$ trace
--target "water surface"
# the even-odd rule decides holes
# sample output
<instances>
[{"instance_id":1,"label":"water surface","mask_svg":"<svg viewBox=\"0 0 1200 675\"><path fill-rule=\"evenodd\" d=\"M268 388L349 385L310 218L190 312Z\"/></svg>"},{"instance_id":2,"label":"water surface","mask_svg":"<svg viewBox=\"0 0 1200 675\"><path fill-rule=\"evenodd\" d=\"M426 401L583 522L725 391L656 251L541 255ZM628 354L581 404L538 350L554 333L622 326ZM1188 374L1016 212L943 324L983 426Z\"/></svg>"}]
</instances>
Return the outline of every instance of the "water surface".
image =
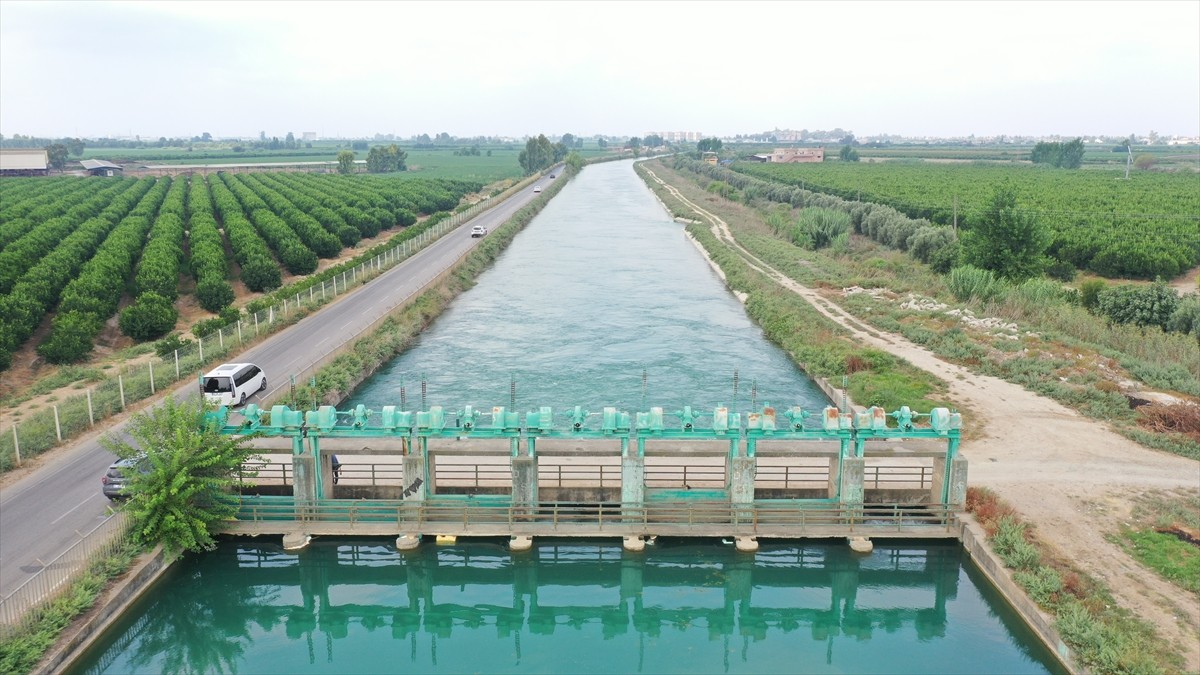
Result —
<instances>
[{"instance_id":1,"label":"water surface","mask_svg":"<svg viewBox=\"0 0 1200 675\"><path fill-rule=\"evenodd\" d=\"M90 653L82 671L92 673L222 672L281 673L485 672L490 673L1045 673L1055 669L1051 657L966 560L957 544L882 544L866 557L851 553L844 544L765 542L756 554L737 553L732 546L709 542L661 540L642 554L624 553L619 542L537 541L530 552L510 554L501 543L476 542L446 546L424 545L413 553L397 553L392 540L316 540L300 553L285 553L279 545L249 539L224 542L215 552L187 557Z\"/></svg>"},{"instance_id":2,"label":"water surface","mask_svg":"<svg viewBox=\"0 0 1200 675\"><path fill-rule=\"evenodd\" d=\"M343 408L361 403L371 408L400 404L402 382L410 410L421 405L421 377L427 378L427 404L456 409L468 404L485 409L510 403L512 379L516 379L517 410L524 412L547 404L560 411L578 404L597 414L607 404L630 412L658 405L672 411L688 404L708 411L719 403L735 406L734 375L738 378L735 409L745 411L754 402L818 410L827 404L826 398L777 346L769 342L694 246L633 171L631 161L588 166L549 203L470 290L460 296L413 347L393 360L357 389Z\"/></svg>"}]
</instances>

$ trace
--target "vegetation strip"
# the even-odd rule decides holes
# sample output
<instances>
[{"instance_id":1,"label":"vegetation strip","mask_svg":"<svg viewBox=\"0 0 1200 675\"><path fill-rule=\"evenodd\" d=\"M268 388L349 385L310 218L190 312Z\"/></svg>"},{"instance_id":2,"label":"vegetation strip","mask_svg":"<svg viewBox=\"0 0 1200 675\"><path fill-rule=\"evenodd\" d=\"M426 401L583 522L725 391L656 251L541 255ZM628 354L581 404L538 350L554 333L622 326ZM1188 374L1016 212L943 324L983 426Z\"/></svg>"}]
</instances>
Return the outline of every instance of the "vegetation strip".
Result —
<instances>
[{"instance_id":1,"label":"vegetation strip","mask_svg":"<svg viewBox=\"0 0 1200 675\"><path fill-rule=\"evenodd\" d=\"M1016 511L987 489L972 487L968 489L967 510L975 516L987 533L992 549L1012 572L1012 578L1037 605L1054 617L1054 628L1072 649L1075 661L1095 673L1144 673L1177 672L1183 667L1183 659L1177 648L1159 639L1150 625L1138 619L1117 604L1103 584L1064 561L1053 559L1020 519Z\"/></svg>"},{"instance_id":2,"label":"vegetation strip","mask_svg":"<svg viewBox=\"0 0 1200 675\"><path fill-rule=\"evenodd\" d=\"M411 345L414 338L440 315L454 298L474 285L476 279L498 256L516 236L568 181L560 179L550 183L537 199L518 211L505 223L491 232L463 260L448 271L449 276L435 287L423 292L383 321L376 330L356 341L350 349L319 370L309 381L300 386L284 402L293 407L300 407L321 404L335 405L345 398L355 387L382 365ZM579 170L568 164L567 174L572 175Z\"/></svg>"},{"instance_id":3,"label":"vegetation strip","mask_svg":"<svg viewBox=\"0 0 1200 675\"><path fill-rule=\"evenodd\" d=\"M77 618L90 610L110 582L126 572L142 549L129 538L124 541L118 551L93 563L85 572L56 598L35 612L34 617L12 633L0 638L0 673L29 673L55 643L66 628Z\"/></svg>"},{"instance_id":4,"label":"vegetation strip","mask_svg":"<svg viewBox=\"0 0 1200 675\"><path fill-rule=\"evenodd\" d=\"M881 350L861 346L851 340L844 329L825 318L805 300L779 286L751 268L741 256L716 240L708 227L692 224L686 229L705 249L713 261L724 271L727 286L735 292L746 294L745 306L748 314L763 330L767 337L781 347L795 363L811 376L831 379L847 375L849 396L858 404L865 406L879 405L890 410L906 404L924 410L950 405L944 398L944 386L933 376ZM638 166L639 173L665 204L679 205L679 201L646 176L644 168ZM679 206L679 212L695 217L685 206Z\"/></svg>"},{"instance_id":5,"label":"vegetation strip","mask_svg":"<svg viewBox=\"0 0 1200 675\"><path fill-rule=\"evenodd\" d=\"M1043 278L1008 284L989 275L972 279L961 270L944 277L929 267L914 264L910 256L858 238L839 247L811 250L779 241L798 213L813 207L808 194L787 186L774 186L748 177L741 190L713 179L731 172L697 162L680 160L673 164L702 189L727 196L760 211L755 216L732 219L738 243L792 278L812 288L853 289L856 293L842 292L838 304L871 325L903 336L949 361L1010 381L1056 400L1088 416L1112 423L1118 432L1143 445L1195 459L1200 457L1200 420L1186 398L1200 399L1200 324L1189 332L1167 332L1157 327L1115 323L1088 310L1088 283L1080 292ZM1139 397L1128 383L1137 380L1157 389L1182 393L1183 403L1153 403L1132 409L1129 397ZM858 205L830 197L838 209L849 209L851 222L870 223ZM911 231L896 215L889 226ZM1200 310L1200 294L1186 300ZM986 324L974 316L1005 318ZM1180 316L1193 309L1181 304L1176 313ZM793 198L809 206L793 209ZM666 204L678 203L666 194Z\"/></svg>"},{"instance_id":6,"label":"vegetation strip","mask_svg":"<svg viewBox=\"0 0 1200 675\"><path fill-rule=\"evenodd\" d=\"M400 260L397 254L387 267L368 264L386 252L395 252L403 244L427 236L448 219L467 218L442 211L421 222L400 231L383 244L376 245L354 259L311 276L274 294L247 304L245 315L227 308L220 317L202 322L193 330L210 339L223 327L229 334L215 345L209 339L202 356L193 343L174 334L154 345L163 359L153 377L154 387L148 370L133 371L121 365L117 377L102 375L99 369L66 369L61 378L54 378L49 382L58 386L71 383L71 377L81 375L88 381L99 383L86 394L70 397L53 407L35 411L21 422L20 453L23 460L33 457L61 443L87 431L93 423L121 412L131 403L144 399L183 377L189 377L208 363L217 361L235 347L234 334L238 336L237 347L253 343L262 335L281 329L306 316L308 312L337 297L314 293L310 289L331 282L337 287L336 276L341 275L341 293L346 287L346 273L362 267L349 281L350 286L364 283ZM0 435L0 473L16 467L16 440L11 429ZM175 364L168 359L173 353L178 358L179 378L175 377ZM3 402L7 406L15 406L22 398ZM488 204L501 203L502 197L498 196ZM42 389L35 387L27 396L34 395ZM283 303L283 313L274 303Z\"/></svg>"}]
</instances>

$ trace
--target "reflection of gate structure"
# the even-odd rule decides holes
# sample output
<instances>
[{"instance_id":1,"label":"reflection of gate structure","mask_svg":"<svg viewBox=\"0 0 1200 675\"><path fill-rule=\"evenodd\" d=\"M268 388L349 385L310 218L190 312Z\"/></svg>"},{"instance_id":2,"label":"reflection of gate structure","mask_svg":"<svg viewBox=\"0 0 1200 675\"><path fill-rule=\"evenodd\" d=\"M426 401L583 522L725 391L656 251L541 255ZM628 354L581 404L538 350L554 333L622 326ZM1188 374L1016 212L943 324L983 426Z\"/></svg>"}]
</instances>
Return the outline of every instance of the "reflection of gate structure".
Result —
<instances>
[{"instance_id":1,"label":"reflection of gate structure","mask_svg":"<svg viewBox=\"0 0 1200 675\"><path fill-rule=\"evenodd\" d=\"M511 555L499 548L432 546L400 556L375 544L314 545L300 557L247 543L239 546L238 555L221 555L222 572L253 580L256 586L276 590L272 603L255 603L253 615L268 625L286 624L289 639L319 636L341 641L357 626L390 632L394 639L451 638L455 632L493 625L498 639L511 639L516 655L521 651L519 633L550 636L561 630L584 631L596 639L639 634L652 637L685 625L707 625L710 638L741 639L748 645L776 632L824 641L840 637L861 641L908 626L920 640L946 636L948 602L957 598L962 571L958 546L909 547L890 546L865 559L831 547L769 547L752 556L698 561L684 549L665 548L650 555L629 555L617 545L560 543L539 545L528 555ZM388 590L380 602L363 601L375 588ZM881 604L882 590L904 590ZM691 589L681 597L679 587Z\"/></svg>"},{"instance_id":2,"label":"reflection of gate structure","mask_svg":"<svg viewBox=\"0 0 1200 675\"><path fill-rule=\"evenodd\" d=\"M403 504L437 506L456 502L542 511L548 503L628 508L632 514L654 504L713 504L737 507L744 522L754 508L793 504L797 508L827 506L844 509L871 503L960 508L965 499L966 461L957 456L961 417L943 408L917 414L904 407L890 414L879 407L849 415L829 406L816 415L795 407L780 411L768 405L747 414L744 428L739 415L722 406L705 415L686 407L668 413L658 406L632 416L609 406L596 416L577 406L558 418L548 406L522 416L499 405L488 416L469 405L451 414L439 405L420 411L403 411L389 405L376 412L361 406L346 412L327 406L303 412L276 405L269 413L250 404L239 415L222 408L211 416L223 433L281 439L289 443L291 472L281 472L291 483L291 496L297 506L335 499L398 500ZM379 457L391 476L401 475L389 485L375 481ZM332 456L339 452L340 482L333 479ZM256 497L243 496L243 503L254 509ZM367 457L371 462L353 461L350 457Z\"/></svg>"}]
</instances>

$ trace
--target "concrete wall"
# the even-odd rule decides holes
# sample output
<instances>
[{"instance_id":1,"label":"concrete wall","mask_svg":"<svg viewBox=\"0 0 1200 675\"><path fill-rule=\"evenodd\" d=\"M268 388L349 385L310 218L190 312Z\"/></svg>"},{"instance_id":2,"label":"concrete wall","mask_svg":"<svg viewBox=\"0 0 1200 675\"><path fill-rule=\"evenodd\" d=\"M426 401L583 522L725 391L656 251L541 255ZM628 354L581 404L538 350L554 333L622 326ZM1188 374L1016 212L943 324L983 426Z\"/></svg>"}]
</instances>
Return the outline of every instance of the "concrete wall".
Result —
<instances>
[{"instance_id":1,"label":"concrete wall","mask_svg":"<svg viewBox=\"0 0 1200 675\"><path fill-rule=\"evenodd\" d=\"M56 673L72 671L74 663L91 644L96 640L155 582L164 575L169 568L161 546L137 560L131 571L98 599L94 609L82 619L75 622L66 630L55 645L32 671L36 675L51 675Z\"/></svg>"},{"instance_id":2,"label":"concrete wall","mask_svg":"<svg viewBox=\"0 0 1200 675\"><path fill-rule=\"evenodd\" d=\"M1073 662L1070 650L1053 627L1053 618L1038 607L1012 578L1011 572L987 544L986 533L970 514L964 513L961 517L962 526L960 536L962 545L972 560L1011 606L1019 613L1025 622L1067 670L1073 673L1087 672Z\"/></svg>"}]
</instances>

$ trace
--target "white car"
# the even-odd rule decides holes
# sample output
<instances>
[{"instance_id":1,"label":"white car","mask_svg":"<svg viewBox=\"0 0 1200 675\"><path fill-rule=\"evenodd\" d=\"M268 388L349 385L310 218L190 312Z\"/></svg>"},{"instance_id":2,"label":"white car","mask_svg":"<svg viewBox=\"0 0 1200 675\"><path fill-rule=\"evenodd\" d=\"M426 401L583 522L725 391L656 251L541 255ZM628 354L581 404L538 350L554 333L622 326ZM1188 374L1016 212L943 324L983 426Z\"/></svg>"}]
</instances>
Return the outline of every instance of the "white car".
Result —
<instances>
[{"instance_id":1,"label":"white car","mask_svg":"<svg viewBox=\"0 0 1200 675\"><path fill-rule=\"evenodd\" d=\"M540 193L542 190L542 186L538 185L536 185L533 189L534 194L535 193Z\"/></svg>"},{"instance_id":2,"label":"white car","mask_svg":"<svg viewBox=\"0 0 1200 675\"><path fill-rule=\"evenodd\" d=\"M200 384L201 392L209 402L217 406L243 405L247 397L266 389L267 383L265 373L256 365L249 363L233 363L221 365L204 375Z\"/></svg>"},{"instance_id":3,"label":"white car","mask_svg":"<svg viewBox=\"0 0 1200 675\"><path fill-rule=\"evenodd\" d=\"M487 233L487 229L483 226L477 225L472 227L471 232L471 237L475 238L484 237Z\"/></svg>"}]
</instances>

